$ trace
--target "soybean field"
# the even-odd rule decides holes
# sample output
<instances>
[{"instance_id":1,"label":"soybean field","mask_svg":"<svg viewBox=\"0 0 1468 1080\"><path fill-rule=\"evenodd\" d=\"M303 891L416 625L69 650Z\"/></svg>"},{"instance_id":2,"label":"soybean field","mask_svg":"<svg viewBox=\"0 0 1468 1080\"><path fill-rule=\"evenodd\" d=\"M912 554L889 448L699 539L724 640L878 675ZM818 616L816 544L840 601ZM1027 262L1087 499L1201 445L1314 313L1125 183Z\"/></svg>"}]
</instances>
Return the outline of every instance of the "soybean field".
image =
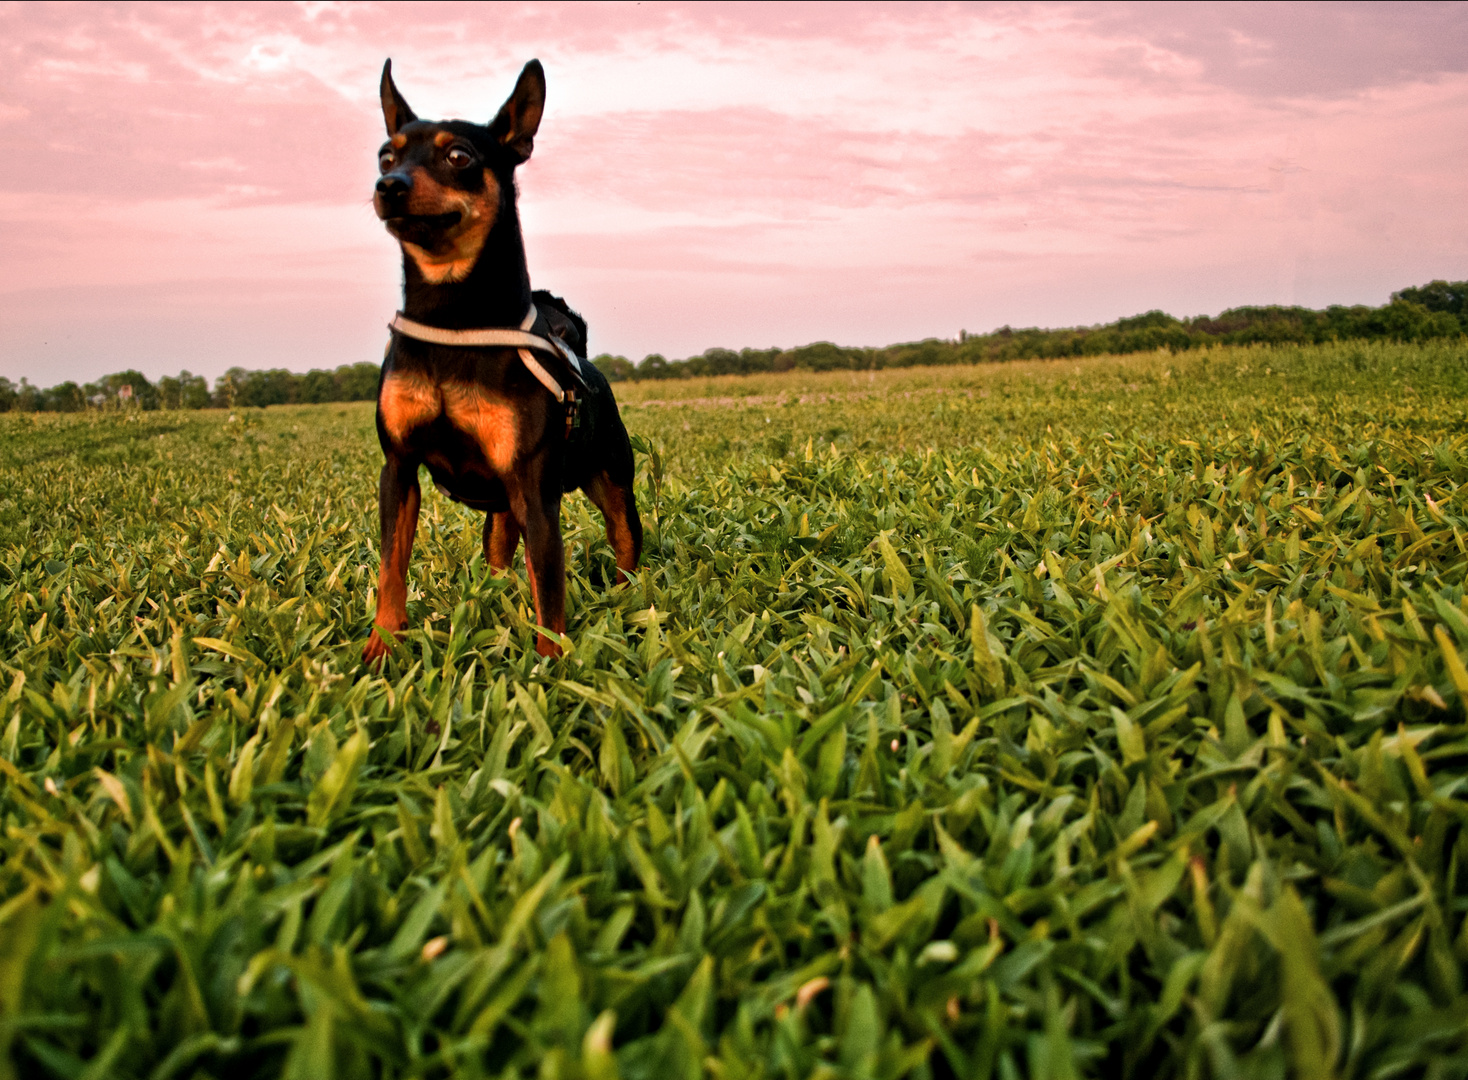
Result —
<instances>
[{"instance_id":1,"label":"soybean field","mask_svg":"<svg viewBox=\"0 0 1468 1080\"><path fill-rule=\"evenodd\" d=\"M566 656L540 659L524 570L495 577L480 554L482 519L427 487L410 576L410 629L380 672L359 663L375 604L378 452L370 405L0 416L0 1078L692 1078L1468 1077L1468 342L1347 343L925 369L775 374L615 385L637 447L646 550L640 572L616 587L598 514L579 493L562 507L569 566Z\"/></svg>"}]
</instances>

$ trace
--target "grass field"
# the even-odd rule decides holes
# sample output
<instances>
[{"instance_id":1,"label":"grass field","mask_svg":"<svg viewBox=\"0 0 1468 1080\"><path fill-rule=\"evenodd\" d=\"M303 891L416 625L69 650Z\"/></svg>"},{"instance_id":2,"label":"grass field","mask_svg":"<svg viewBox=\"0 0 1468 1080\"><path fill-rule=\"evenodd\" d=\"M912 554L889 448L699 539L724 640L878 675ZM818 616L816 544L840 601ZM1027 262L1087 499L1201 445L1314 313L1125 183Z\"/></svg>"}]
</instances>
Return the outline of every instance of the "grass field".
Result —
<instances>
[{"instance_id":1,"label":"grass field","mask_svg":"<svg viewBox=\"0 0 1468 1080\"><path fill-rule=\"evenodd\" d=\"M479 555L480 518L427 490L410 580L413 629L379 676L357 663L374 606L376 445L368 405L96 416L0 415L0 1077L209 1077L1188 1077L1468 1077L1468 669L1468 344L1252 349L963 368L618 384L626 420L643 447L639 490L649 544L637 579L611 591L590 584L611 559L585 499L567 499L570 647L561 661L538 660L524 574L493 578Z\"/></svg>"}]
</instances>

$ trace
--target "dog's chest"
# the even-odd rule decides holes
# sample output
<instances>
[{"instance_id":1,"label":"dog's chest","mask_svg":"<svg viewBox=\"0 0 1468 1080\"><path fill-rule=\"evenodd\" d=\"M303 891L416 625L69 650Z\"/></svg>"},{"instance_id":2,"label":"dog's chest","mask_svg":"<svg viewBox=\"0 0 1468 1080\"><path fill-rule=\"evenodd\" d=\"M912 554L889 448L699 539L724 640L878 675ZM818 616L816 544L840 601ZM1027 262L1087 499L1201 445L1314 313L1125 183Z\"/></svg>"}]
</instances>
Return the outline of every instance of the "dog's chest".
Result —
<instances>
[{"instance_id":1,"label":"dog's chest","mask_svg":"<svg viewBox=\"0 0 1468 1080\"><path fill-rule=\"evenodd\" d=\"M379 396L378 408L385 434L397 446L405 449L416 447L431 454L435 448L421 445L444 425L476 445L486 463L497 471L509 470L514 460L519 436L519 417L513 403L480 385L452 381L436 382L411 376L393 374L384 379ZM447 465L456 472L465 463L446 461Z\"/></svg>"}]
</instances>

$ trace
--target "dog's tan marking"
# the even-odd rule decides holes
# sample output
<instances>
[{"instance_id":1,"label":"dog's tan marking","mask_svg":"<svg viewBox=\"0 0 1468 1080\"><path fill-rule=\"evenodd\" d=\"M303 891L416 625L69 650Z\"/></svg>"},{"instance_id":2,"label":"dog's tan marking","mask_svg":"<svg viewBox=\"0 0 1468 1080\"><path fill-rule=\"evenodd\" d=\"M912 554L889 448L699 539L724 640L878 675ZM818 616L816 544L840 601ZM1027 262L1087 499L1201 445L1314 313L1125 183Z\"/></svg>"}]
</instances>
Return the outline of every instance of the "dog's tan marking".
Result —
<instances>
[{"instance_id":1,"label":"dog's tan marking","mask_svg":"<svg viewBox=\"0 0 1468 1080\"><path fill-rule=\"evenodd\" d=\"M434 137L434 145L440 148L444 147L455 140L455 135L449 131L440 131Z\"/></svg>"},{"instance_id":2,"label":"dog's tan marking","mask_svg":"<svg viewBox=\"0 0 1468 1080\"><path fill-rule=\"evenodd\" d=\"M400 133L392 136L390 140L390 145L396 149L401 149L407 145L408 137Z\"/></svg>"},{"instance_id":3,"label":"dog's tan marking","mask_svg":"<svg viewBox=\"0 0 1468 1080\"><path fill-rule=\"evenodd\" d=\"M516 458L520 433L520 418L514 405L490 393L476 383L446 383L442 389L443 411L455 428L471 436L479 446L484 458L497 473L504 475L510 473Z\"/></svg>"},{"instance_id":4,"label":"dog's tan marking","mask_svg":"<svg viewBox=\"0 0 1468 1080\"><path fill-rule=\"evenodd\" d=\"M484 184L479 192L464 192L442 186L422 169L415 171L409 209L414 214L439 214L457 210L462 216L459 223L447 233L441 247L432 251L404 240L402 247L414 261L425 280L432 284L457 282L467 277L478 259L486 238L496 219L500 200L500 188L489 170L484 171Z\"/></svg>"},{"instance_id":5,"label":"dog's tan marking","mask_svg":"<svg viewBox=\"0 0 1468 1080\"><path fill-rule=\"evenodd\" d=\"M415 428L431 422L444 412L444 401L438 388L423 379L399 373L391 373L384 380L378 397L378 410L388 437L396 444L402 445Z\"/></svg>"}]
</instances>

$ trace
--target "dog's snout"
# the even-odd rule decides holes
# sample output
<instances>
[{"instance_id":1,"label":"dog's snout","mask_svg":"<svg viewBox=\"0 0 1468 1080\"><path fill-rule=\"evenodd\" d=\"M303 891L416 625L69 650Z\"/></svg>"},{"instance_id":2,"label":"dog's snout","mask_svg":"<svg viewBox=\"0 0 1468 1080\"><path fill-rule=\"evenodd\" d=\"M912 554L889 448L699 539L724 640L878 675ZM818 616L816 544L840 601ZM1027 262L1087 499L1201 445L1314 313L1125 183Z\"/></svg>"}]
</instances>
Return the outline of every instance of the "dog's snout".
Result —
<instances>
[{"instance_id":1,"label":"dog's snout","mask_svg":"<svg viewBox=\"0 0 1468 1080\"><path fill-rule=\"evenodd\" d=\"M411 180L405 174L394 172L380 177L376 183L376 193L384 199L399 199L406 198L411 190Z\"/></svg>"}]
</instances>

